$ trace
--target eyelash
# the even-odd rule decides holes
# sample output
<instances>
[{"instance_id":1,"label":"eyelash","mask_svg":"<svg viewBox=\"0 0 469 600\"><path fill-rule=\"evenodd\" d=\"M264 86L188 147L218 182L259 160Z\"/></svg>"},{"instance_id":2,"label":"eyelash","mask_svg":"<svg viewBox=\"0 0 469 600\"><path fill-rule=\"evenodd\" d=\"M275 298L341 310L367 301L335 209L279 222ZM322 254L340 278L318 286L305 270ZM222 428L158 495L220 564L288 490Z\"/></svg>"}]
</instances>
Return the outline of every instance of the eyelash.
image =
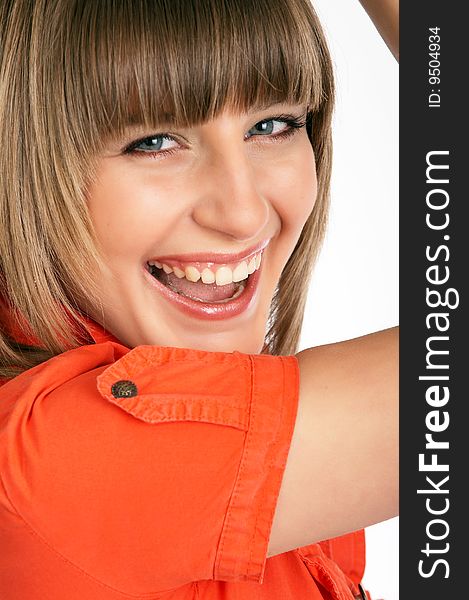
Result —
<instances>
[{"instance_id":1,"label":"eyelash","mask_svg":"<svg viewBox=\"0 0 469 600\"><path fill-rule=\"evenodd\" d=\"M294 135L307 124L310 115L298 117L286 114L279 115L264 119L255 123L252 129L261 123L267 123L273 121L281 122L289 126L278 134L255 135L245 139L260 137L265 138L268 143L274 143L279 142ZM138 146L147 140L160 139L179 141L170 134L159 133L136 140L124 148L123 154L135 156L140 158L141 156L153 158L168 156L176 152L179 148L172 148L155 151L154 152L148 151L137 150Z\"/></svg>"}]
</instances>

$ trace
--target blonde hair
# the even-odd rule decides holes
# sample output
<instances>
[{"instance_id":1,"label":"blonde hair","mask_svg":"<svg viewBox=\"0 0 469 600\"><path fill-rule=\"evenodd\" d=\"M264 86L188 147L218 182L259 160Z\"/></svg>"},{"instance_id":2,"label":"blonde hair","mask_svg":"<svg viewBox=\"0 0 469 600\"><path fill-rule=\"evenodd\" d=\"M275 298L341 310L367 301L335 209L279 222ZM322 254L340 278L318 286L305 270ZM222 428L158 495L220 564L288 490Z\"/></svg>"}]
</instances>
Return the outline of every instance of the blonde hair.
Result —
<instances>
[{"instance_id":1,"label":"blonde hair","mask_svg":"<svg viewBox=\"0 0 469 600\"><path fill-rule=\"evenodd\" d=\"M4 0L0 6L0 132L2 143L0 162L0 292L41 346L27 346L11 340L0 322L0 377L9 377L58 354L92 340L87 336L77 298L98 296L98 283L89 275L101 268L102 260L86 205L86 189L94 174L94 160L110 137L123 134L130 123L154 126L170 115L180 126L200 123L215 117L228 105L240 111L277 102L305 103L311 110L308 131L317 162L318 198L295 249L280 278L271 307L264 351L288 355L296 350L301 327L310 272L323 236L327 213L331 157L331 118L333 103L333 79L331 62L320 25L309 0L116 0Z\"/></svg>"}]
</instances>

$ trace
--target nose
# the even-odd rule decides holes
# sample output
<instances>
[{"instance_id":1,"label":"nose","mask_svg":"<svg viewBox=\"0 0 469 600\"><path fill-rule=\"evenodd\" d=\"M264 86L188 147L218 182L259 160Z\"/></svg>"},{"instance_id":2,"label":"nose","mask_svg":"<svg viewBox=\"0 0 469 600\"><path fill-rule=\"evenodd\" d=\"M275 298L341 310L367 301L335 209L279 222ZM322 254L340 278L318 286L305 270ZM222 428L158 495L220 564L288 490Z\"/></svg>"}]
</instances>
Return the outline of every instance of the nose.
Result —
<instances>
[{"instance_id":1,"label":"nose","mask_svg":"<svg viewBox=\"0 0 469 600\"><path fill-rule=\"evenodd\" d=\"M211 154L200 168L199 175L200 191L193 209L192 217L197 224L240 241L258 240L265 231L268 223L271 208L268 200L261 190L265 190L266 174L262 175L260 170L243 150L243 148L235 149L232 145L224 152L219 152Z\"/></svg>"}]
</instances>

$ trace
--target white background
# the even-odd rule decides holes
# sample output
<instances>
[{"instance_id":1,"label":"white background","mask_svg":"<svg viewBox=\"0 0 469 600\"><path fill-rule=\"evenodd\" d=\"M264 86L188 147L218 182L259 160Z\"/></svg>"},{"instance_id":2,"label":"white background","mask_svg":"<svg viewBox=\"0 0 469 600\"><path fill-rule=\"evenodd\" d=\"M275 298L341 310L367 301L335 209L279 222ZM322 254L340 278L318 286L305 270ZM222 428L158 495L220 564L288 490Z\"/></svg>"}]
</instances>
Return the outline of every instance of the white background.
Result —
<instances>
[{"instance_id":1,"label":"white background","mask_svg":"<svg viewBox=\"0 0 469 600\"><path fill-rule=\"evenodd\" d=\"M347 339L396 325L398 321L398 65L358 2L350 0L312 0L325 30L335 67L337 99L334 127L334 163L332 185L332 203L328 235L312 278L300 348ZM366 529L367 561L364 582L373 599L398 600L398 522L397 518Z\"/></svg>"}]
</instances>

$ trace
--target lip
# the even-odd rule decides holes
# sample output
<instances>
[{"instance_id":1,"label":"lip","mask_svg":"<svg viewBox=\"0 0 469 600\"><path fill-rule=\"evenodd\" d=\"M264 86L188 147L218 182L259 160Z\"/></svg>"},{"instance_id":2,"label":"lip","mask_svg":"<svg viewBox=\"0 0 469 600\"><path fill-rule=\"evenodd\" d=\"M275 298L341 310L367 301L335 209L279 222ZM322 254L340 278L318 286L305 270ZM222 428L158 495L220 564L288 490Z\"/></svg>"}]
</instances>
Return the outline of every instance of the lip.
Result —
<instances>
[{"instance_id":1,"label":"lip","mask_svg":"<svg viewBox=\"0 0 469 600\"><path fill-rule=\"evenodd\" d=\"M256 301L260 276L264 263L262 262L258 270L251 274L247 280L245 288L240 296L231 301L219 304L199 302L178 294L162 284L143 267L144 275L163 297L184 313L193 317L204 320L219 320L231 318L240 315L251 307Z\"/></svg>"},{"instance_id":2,"label":"lip","mask_svg":"<svg viewBox=\"0 0 469 600\"><path fill-rule=\"evenodd\" d=\"M207 263L223 265L223 264L240 262L265 249L270 241L270 237L269 239L263 240L254 246L237 253L197 253L174 255L158 256L153 258L149 258L147 262L152 261L157 261L161 263L173 261L183 263Z\"/></svg>"}]
</instances>

